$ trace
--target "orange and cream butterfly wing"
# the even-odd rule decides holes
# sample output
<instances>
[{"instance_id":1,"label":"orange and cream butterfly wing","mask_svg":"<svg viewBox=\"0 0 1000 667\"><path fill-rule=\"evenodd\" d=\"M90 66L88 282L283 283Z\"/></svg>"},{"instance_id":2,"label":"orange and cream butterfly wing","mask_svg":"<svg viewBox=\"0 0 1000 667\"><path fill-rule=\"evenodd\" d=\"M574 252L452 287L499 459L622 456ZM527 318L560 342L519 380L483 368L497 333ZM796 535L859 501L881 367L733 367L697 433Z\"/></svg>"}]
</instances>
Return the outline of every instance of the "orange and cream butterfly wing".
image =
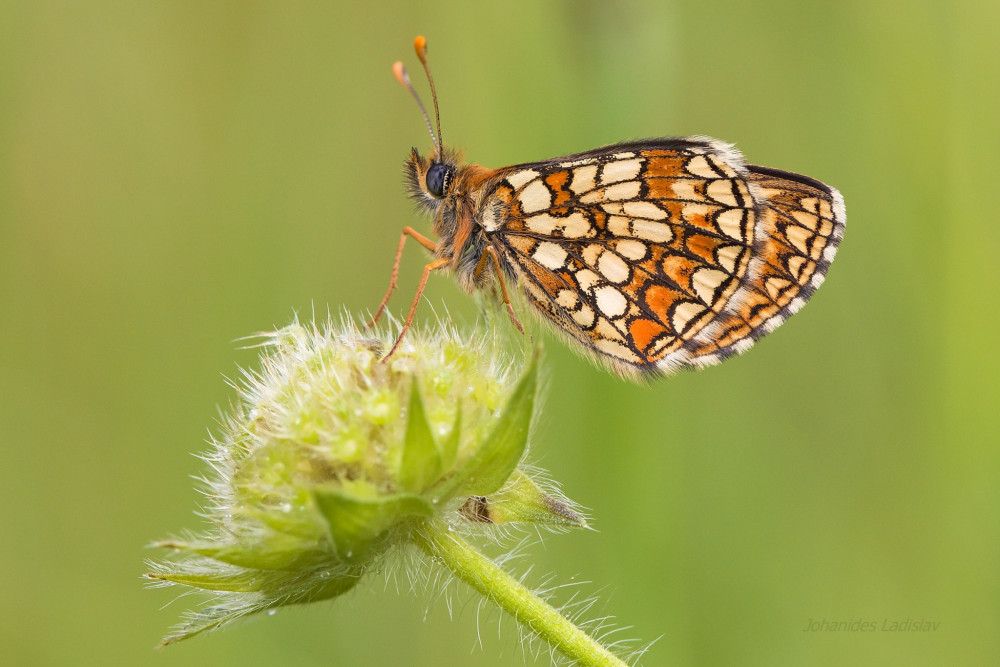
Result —
<instances>
[{"instance_id":1,"label":"orange and cream butterfly wing","mask_svg":"<svg viewBox=\"0 0 1000 667\"><path fill-rule=\"evenodd\" d=\"M787 254L787 245L771 248L762 237L772 228L777 229L813 204L798 190L788 190L788 197L769 206L764 189L782 191L782 172L753 172L732 147L708 138L654 140L611 146L553 160L507 168L482 208L482 225L506 265L516 275L528 299L546 318L620 373L659 372L713 363L750 345L794 301L797 293L773 311L755 310L749 320L739 321L758 294L759 273L772 263L761 254ZM816 263L801 270L817 275L830 264ZM761 284L762 294L770 297L767 284ZM746 331L735 329L737 323L746 324Z\"/></svg>"},{"instance_id":2,"label":"orange and cream butterfly wing","mask_svg":"<svg viewBox=\"0 0 1000 667\"><path fill-rule=\"evenodd\" d=\"M696 365L711 364L749 348L756 339L773 330L801 308L823 282L844 234L846 214L843 198L836 189L808 177L771 168L749 165L748 169L754 190L762 199L753 257L742 286L731 298L721 316L694 341L693 356Z\"/></svg>"}]
</instances>

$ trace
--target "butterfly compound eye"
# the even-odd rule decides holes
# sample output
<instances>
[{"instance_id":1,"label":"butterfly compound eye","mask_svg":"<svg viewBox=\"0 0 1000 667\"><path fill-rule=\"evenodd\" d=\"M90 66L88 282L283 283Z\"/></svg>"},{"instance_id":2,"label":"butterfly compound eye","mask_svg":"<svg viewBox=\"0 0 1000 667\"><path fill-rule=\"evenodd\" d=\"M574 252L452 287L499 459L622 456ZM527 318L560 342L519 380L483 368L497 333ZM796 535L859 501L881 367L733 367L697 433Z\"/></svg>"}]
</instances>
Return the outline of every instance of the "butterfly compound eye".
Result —
<instances>
[{"instance_id":1,"label":"butterfly compound eye","mask_svg":"<svg viewBox=\"0 0 1000 667\"><path fill-rule=\"evenodd\" d=\"M427 191L433 196L439 198L443 197L446 192L450 182L453 171L452 167L444 164L437 163L432 165L428 170L426 176Z\"/></svg>"}]
</instances>

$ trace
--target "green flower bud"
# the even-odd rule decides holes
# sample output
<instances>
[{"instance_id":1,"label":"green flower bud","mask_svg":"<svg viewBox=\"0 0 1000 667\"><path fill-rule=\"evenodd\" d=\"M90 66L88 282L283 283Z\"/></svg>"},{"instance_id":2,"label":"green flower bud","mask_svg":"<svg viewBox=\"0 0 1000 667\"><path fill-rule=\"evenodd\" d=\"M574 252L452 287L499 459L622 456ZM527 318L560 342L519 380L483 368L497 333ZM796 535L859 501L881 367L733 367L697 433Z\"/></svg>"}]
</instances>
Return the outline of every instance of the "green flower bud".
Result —
<instances>
[{"instance_id":1,"label":"green flower bud","mask_svg":"<svg viewBox=\"0 0 1000 667\"><path fill-rule=\"evenodd\" d=\"M380 360L392 343L388 333L363 334L351 323L303 326L297 323L263 336L261 370L244 373L235 406L207 459L215 472L208 481L210 533L195 539L162 541L156 545L174 550L168 562L153 565L152 580L214 592L215 601L190 615L163 644L173 643L248 614L287 605L335 597L349 590L391 549L411 542L427 522L464 524L468 530L487 523L524 523L583 526L586 522L559 494L544 492L520 466L526 450L537 390L537 354L526 364L505 360L496 340L478 335L470 342L445 325L432 332L412 331L392 359Z\"/></svg>"}]
</instances>

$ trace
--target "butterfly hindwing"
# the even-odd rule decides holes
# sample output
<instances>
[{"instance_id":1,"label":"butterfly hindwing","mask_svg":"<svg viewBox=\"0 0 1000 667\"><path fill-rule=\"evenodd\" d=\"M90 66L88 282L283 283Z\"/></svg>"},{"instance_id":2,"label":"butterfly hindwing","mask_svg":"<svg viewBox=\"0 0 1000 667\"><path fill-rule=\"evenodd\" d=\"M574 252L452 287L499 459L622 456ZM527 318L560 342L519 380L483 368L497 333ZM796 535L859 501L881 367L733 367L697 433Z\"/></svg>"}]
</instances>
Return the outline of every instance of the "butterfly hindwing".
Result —
<instances>
[{"instance_id":1,"label":"butterfly hindwing","mask_svg":"<svg viewBox=\"0 0 1000 667\"><path fill-rule=\"evenodd\" d=\"M760 227L751 264L746 279L715 324L694 341L693 356L695 365L707 365L748 349L756 339L771 331L800 309L822 283L844 233L846 217L843 199L837 190L805 176L766 167L748 166L750 178L764 204L760 216Z\"/></svg>"}]
</instances>

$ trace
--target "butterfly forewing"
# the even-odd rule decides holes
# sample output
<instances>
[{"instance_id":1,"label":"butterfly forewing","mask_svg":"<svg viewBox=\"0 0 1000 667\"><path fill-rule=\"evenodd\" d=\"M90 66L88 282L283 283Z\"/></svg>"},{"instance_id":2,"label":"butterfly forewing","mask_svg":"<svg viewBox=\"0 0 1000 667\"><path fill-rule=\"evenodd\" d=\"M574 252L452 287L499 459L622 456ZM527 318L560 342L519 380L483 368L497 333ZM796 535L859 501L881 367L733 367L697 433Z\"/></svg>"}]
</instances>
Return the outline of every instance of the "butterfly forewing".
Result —
<instances>
[{"instance_id":1,"label":"butterfly forewing","mask_svg":"<svg viewBox=\"0 0 1000 667\"><path fill-rule=\"evenodd\" d=\"M805 299L814 276L825 270L820 238L832 238L837 216L822 217L820 209L834 210L821 191L802 183L789 191L784 172L754 172L730 146L712 140L672 139L612 146L554 160L508 168L484 208L492 210L483 225L532 304L553 323L619 371L660 370L713 363L753 341L797 297ZM814 217L817 221L808 238L802 232ZM795 243L811 245L800 258ZM777 309L759 308L758 297ZM781 193L770 203L763 193ZM765 235L777 229L775 240Z\"/></svg>"}]
</instances>

